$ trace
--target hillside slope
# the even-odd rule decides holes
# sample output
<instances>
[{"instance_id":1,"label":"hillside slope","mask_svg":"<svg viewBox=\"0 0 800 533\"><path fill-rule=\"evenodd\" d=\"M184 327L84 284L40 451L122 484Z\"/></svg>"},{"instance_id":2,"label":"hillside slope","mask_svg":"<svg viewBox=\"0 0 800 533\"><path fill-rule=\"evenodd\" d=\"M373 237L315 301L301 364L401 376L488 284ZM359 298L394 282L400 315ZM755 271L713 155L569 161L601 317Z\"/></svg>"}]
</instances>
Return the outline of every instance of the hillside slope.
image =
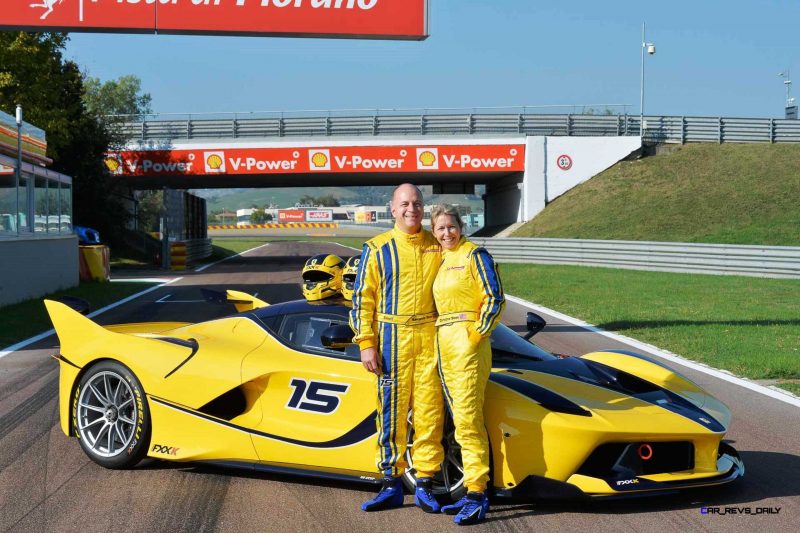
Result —
<instances>
[{"instance_id":1,"label":"hillside slope","mask_svg":"<svg viewBox=\"0 0 800 533\"><path fill-rule=\"evenodd\" d=\"M553 201L543 212L516 231L513 236L748 244L800 246L800 145L693 144L678 147L672 152L635 161L623 161Z\"/></svg>"}]
</instances>

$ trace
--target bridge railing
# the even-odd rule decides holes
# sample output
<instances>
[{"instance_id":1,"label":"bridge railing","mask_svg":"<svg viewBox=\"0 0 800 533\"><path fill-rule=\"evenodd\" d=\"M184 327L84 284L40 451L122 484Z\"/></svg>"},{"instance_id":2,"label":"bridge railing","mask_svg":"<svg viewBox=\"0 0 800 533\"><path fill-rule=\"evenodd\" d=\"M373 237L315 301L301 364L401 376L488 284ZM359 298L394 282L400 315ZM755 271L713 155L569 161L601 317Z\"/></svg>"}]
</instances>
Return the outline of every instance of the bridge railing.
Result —
<instances>
[{"instance_id":1,"label":"bridge railing","mask_svg":"<svg viewBox=\"0 0 800 533\"><path fill-rule=\"evenodd\" d=\"M408 110L372 110L371 114L361 110L327 112L265 113L261 116L241 115L237 113L215 115L211 118L188 116L179 119L169 115L157 115L134 120L118 117L115 121L119 133L131 141L163 141L183 139L232 139L294 137L438 135L457 136L482 135L592 136L638 136L640 131L640 116L622 114L555 113L553 109L513 108L499 108L479 111L446 109L413 113ZM764 118L708 117L694 116L644 116L644 141L653 143L722 142L750 143L755 142L771 143L800 142L800 120Z\"/></svg>"},{"instance_id":2,"label":"bridge railing","mask_svg":"<svg viewBox=\"0 0 800 533\"><path fill-rule=\"evenodd\" d=\"M473 241L486 248L498 262L520 262L542 264L562 264L660 271L742 275L749 276L800 279L800 247L711 244L632 241L530 238L472 238Z\"/></svg>"}]
</instances>

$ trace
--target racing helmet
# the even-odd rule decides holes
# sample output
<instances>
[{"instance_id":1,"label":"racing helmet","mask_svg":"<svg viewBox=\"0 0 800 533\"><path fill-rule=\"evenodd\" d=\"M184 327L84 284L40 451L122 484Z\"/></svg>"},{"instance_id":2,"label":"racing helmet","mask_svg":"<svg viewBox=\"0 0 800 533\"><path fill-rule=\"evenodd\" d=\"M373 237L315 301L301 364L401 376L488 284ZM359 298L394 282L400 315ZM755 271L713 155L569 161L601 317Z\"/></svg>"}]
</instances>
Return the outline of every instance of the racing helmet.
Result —
<instances>
[{"instance_id":1,"label":"racing helmet","mask_svg":"<svg viewBox=\"0 0 800 533\"><path fill-rule=\"evenodd\" d=\"M303 284L302 289L304 297L310 301L319 300L339 295L342 287L342 270L345 262L338 256L331 254L321 254L312 257L307 260L302 270L302 274Z\"/></svg>"},{"instance_id":2,"label":"racing helmet","mask_svg":"<svg viewBox=\"0 0 800 533\"><path fill-rule=\"evenodd\" d=\"M345 263L342 278L343 278L342 285L342 296L347 300L352 300L354 289L355 281L361 257L360 255L349 257Z\"/></svg>"}]
</instances>

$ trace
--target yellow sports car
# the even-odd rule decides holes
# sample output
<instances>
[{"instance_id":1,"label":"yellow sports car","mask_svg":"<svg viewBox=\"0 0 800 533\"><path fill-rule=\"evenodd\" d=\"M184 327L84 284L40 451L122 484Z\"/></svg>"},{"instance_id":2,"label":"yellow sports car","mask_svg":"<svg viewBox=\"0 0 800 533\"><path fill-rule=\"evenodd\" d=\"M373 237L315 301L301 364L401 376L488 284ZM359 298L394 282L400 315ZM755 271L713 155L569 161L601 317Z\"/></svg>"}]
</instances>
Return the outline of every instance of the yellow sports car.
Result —
<instances>
[{"instance_id":1,"label":"yellow sports car","mask_svg":"<svg viewBox=\"0 0 800 533\"><path fill-rule=\"evenodd\" d=\"M222 298L237 305L238 314L201 323L142 323L101 327L61 302L45 301L60 342L60 417L63 433L77 438L88 457L108 468L130 468L146 456L173 461L194 461L288 473L380 483L374 460L376 448L376 377L363 369L347 323L348 303L342 301L313 303L298 301L270 305L246 294L229 290ZM727 408L697 385L659 362L633 353L614 351L593 352L580 357L557 357L527 340L544 326L544 320L530 312L525 339L501 324L492 334L493 368L486 395L485 412L491 448L493 493L495 497L616 497L727 483L742 476L745 469L735 450L722 441L731 418ZM457 498L463 494L459 453L450 424L445 440L447 458L434 486L439 494ZM413 462L404 477L409 487L414 485Z\"/></svg>"}]
</instances>

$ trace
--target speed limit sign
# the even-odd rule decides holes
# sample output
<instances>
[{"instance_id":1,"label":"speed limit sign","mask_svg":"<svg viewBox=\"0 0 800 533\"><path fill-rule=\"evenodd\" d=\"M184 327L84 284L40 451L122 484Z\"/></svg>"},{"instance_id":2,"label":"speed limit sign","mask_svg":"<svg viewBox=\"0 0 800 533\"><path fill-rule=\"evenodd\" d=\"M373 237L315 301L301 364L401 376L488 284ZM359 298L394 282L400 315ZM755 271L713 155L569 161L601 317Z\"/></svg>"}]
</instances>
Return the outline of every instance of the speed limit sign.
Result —
<instances>
[{"instance_id":1,"label":"speed limit sign","mask_svg":"<svg viewBox=\"0 0 800 533\"><path fill-rule=\"evenodd\" d=\"M557 157L557 165L560 169L565 171L570 169L573 163L572 159L568 154L563 154Z\"/></svg>"}]
</instances>

